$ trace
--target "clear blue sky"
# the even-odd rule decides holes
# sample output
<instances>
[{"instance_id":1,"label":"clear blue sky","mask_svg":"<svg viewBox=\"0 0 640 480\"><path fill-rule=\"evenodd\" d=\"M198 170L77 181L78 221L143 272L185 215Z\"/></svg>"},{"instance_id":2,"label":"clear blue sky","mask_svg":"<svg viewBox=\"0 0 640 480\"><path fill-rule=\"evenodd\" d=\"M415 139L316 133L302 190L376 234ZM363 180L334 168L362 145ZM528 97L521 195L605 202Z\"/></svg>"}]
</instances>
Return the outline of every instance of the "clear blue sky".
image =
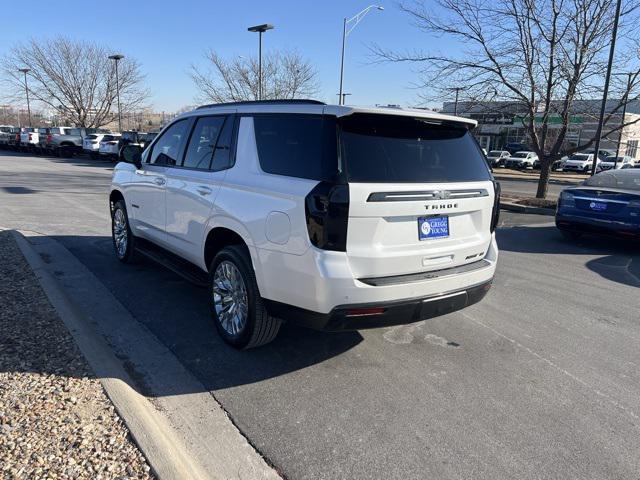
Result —
<instances>
[{"instance_id":1,"label":"clear blue sky","mask_svg":"<svg viewBox=\"0 0 640 480\"><path fill-rule=\"evenodd\" d=\"M321 85L321 100L332 102L337 101L342 24L342 17L350 17L368 5L367 0L277 1L237 0L233 1L197 0L170 0L149 1L117 0L96 4L86 1L66 0L57 5L36 1L31 4L39 14L29 16L29 21L10 21L6 14L0 33L0 56L14 43L31 38L47 38L62 34L75 39L92 40L139 59L146 77L146 83L152 94L151 101L155 110L171 111L192 103L196 92L187 72L192 63L201 63L203 51L211 47L224 56L256 54L258 35L246 31L248 26L263 23L275 24L276 29L264 35L264 49L296 49L316 65ZM413 66L402 64L370 64L368 45L374 41L385 47L402 50L428 47L429 38L410 24L410 19L398 9L394 2L380 1L386 11L371 11L348 38L345 80L345 91L352 93L348 103L364 105L395 103L410 105L417 103L417 95L411 84L418 79Z\"/></svg>"}]
</instances>

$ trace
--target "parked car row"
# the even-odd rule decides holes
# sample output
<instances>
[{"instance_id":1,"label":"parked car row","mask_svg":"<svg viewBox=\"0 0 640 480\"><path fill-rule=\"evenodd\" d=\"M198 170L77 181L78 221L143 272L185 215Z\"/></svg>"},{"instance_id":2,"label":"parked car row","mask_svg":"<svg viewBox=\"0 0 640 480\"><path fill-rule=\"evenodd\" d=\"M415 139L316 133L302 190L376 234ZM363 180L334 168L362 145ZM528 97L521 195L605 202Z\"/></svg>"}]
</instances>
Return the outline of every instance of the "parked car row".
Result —
<instances>
[{"instance_id":1,"label":"parked car row","mask_svg":"<svg viewBox=\"0 0 640 480\"><path fill-rule=\"evenodd\" d=\"M522 144L511 143L506 145L503 150L491 150L486 155L487 159L492 167L503 167L515 169L540 169L541 161L537 154L529 149L526 145ZM551 171L568 171L586 173L592 170L595 153L595 149L590 149L583 152L573 154L569 157L565 156L553 162ZM598 159L596 163L597 172L613 169L624 169L640 167L640 162L636 162L631 156L615 156L615 152L604 149L599 149ZM510 151L516 146L524 147L525 149L516 152Z\"/></svg>"},{"instance_id":2,"label":"parked car row","mask_svg":"<svg viewBox=\"0 0 640 480\"><path fill-rule=\"evenodd\" d=\"M158 133L145 133L134 131L126 131L121 134L102 129L67 127L44 127L40 128L28 127L0 126L0 148L33 153L67 157L79 154L88 154L91 158L106 157L115 161L121 148L125 145L134 144L146 147Z\"/></svg>"}]
</instances>

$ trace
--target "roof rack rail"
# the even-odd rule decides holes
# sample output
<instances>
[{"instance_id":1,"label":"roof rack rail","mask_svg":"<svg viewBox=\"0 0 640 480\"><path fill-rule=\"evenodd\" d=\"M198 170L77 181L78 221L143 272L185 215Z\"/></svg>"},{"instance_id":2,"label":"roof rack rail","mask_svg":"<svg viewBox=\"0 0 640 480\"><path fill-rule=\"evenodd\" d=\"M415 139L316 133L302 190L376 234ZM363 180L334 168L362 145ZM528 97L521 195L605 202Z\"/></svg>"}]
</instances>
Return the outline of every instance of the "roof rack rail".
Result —
<instances>
[{"instance_id":1,"label":"roof rack rail","mask_svg":"<svg viewBox=\"0 0 640 480\"><path fill-rule=\"evenodd\" d=\"M279 99L275 100L265 100L243 101L220 103L211 104L203 105L196 108L201 109L224 106L256 105L264 104L269 105L276 105L280 104L284 105L291 104L299 104L322 105L326 105L326 103L317 100L309 99Z\"/></svg>"}]
</instances>

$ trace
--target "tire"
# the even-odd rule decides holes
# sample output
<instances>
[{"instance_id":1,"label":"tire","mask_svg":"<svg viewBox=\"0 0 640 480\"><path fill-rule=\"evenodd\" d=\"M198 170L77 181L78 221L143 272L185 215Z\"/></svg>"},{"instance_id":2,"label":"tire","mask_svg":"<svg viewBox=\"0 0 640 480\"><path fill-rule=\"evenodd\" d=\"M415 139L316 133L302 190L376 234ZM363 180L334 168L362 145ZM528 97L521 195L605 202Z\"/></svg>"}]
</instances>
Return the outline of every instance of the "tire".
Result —
<instances>
[{"instance_id":1,"label":"tire","mask_svg":"<svg viewBox=\"0 0 640 480\"><path fill-rule=\"evenodd\" d=\"M238 349L247 349L257 347L271 342L276 336L281 325L282 321L269 315L262 300L257 284L249 253L245 246L233 245L226 247L219 251L212 261L209 270L209 303L212 318L220 335L226 343ZM226 305L231 304L225 315L222 310L226 298ZM238 315L229 315L238 311Z\"/></svg>"},{"instance_id":2,"label":"tire","mask_svg":"<svg viewBox=\"0 0 640 480\"><path fill-rule=\"evenodd\" d=\"M114 252L119 261L123 263L132 263L135 259L135 239L130 228L126 206L124 200L119 200L115 203L111 213L112 223L112 240L114 248ZM118 240L124 240L124 248Z\"/></svg>"},{"instance_id":3,"label":"tire","mask_svg":"<svg viewBox=\"0 0 640 480\"><path fill-rule=\"evenodd\" d=\"M582 233L574 231L568 230L560 230L561 233L563 237L567 240L574 241L579 239L582 235Z\"/></svg>"}]
</instances>

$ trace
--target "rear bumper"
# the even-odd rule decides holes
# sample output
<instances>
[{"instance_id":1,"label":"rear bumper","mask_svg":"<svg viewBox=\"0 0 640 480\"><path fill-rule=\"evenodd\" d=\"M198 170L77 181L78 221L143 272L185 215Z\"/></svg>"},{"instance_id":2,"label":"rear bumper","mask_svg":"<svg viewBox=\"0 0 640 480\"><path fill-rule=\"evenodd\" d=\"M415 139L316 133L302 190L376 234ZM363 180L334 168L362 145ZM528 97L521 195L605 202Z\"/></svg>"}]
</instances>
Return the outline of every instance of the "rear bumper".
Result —
<instances>
[{"instance_id":1,"label":"rear bumper","mask_svg":"<svg viewBox=\"0 0 640 480\"><path fill-rule=\"evenodd\" d=\"M338 318L340 310L361 305L399 305L420 303L427 299L463 292L476 286L490 283L495 273L498 255L497 244L493 235L483 258L471 265L393 277L355 278L345 252L322 251L311 247L304 255L293 255L259 249L252 250L252 259L261 296L272 304L281 304L295 306L305 316L303 311L315 312L323 317L316 323L331 323L329 319ZM403 323L415 322L413 312L404 312L398 322ZM394 306L385 316L399 311ZM385 323L390 323L384 318L379 318Z\"/></svg>"},{"instance_id":2,"label":"rear bumper","mask_svg":"<svg viewBox=\"0 0 640 480\"><path fill-rule=\"evenodd\" d=\"M451 292L419 298L389 302L379 302L364 304L342 305L336 307L326 314L316 312L269 300L265 300L266 307L271 315L293 323L299 325L318 330L335 332L374 328L412 323L450 313L479 302L486 295L492 283L492 279L481 284Z\"/></svg>"},{"instance_id":3,"label":"rear bumper","mask_svg":"<svg viewBox=\"0 0 640 480\"><path fill-rule=\"evenodd\" d=\"M609 220L557 213L555 219L556 225L558 229L583 233L588 233L610 235L615 235L625 237L636 237L640 238L640 222L636 223Z\"/></svg>"}]
</instances>

